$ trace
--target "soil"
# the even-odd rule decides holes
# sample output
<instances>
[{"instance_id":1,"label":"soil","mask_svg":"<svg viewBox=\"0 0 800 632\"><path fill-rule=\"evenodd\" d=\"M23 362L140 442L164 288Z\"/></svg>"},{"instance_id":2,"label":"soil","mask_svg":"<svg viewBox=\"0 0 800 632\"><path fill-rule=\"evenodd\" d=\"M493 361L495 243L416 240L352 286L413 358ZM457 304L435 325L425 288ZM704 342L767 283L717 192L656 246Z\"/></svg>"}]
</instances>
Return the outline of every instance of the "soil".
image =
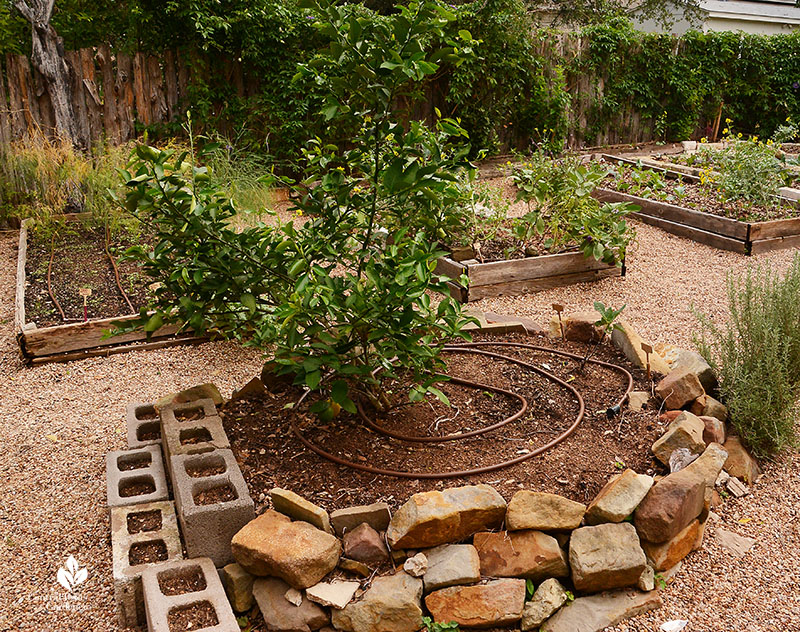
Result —
<instances>
[{"instance_id":1,"label":"soil","mask_svg":"<svg viewBox=\"0 0 800 632\"><path fill-rule=\"evenodd\" d=\"M152 460L149 454L143 454L130 459L124 460L120 459L118 462L118 467L120 471L129 471L146 468L151 464Z\"/></svg>"},{"instance_id":2,"label":"soil","mask_svg":"<svg viewBox=\"0 0 800 632\"><path fill-rule=\"evenodd\" d=\"M133 566L161 561L165 561L168 557L166 545L163 540L153 540L155 541L142 542L131 545L129 552L129 564Z\"/></svg>"},{"instance_id":3,"label":"soil","mask_svg":"<svg viewBox=\"0 0 800 632\"><path fill-rule=\"evenodd\" d=\"M168 615L169 632L186 632L196 630L200 630L215 626L219 623L216 613L211 603L206 601L196 603L171 609Z\"/></svg>"},{"instance_id":4,"label":"soil","mask_svg":"<svg viewBox=\"0 0 800 632\"><path fill-rule=\"evenodd\" d=\"M586 417L571 436L542 455L497 471L442 480L406 479L363 472L332 463L305 448L290 429L290 415L294 415L305 436L316 445L342 458L380 468L421 472L457 471L490 465L518 457L551 441L571 425L579 409L575 398L561 386L506 361L468 354L446 354L450 374L516 392L527 399L531 408L520 420L480 436L452 442L429 444L412 443L375 434L356 416L343 413L335 422L324 424L306 410L312 402L305 402L299 411L288 411L285 406L298 400L302 392L290 387L258 398L229 402L221 414L235 454L252 495L262 505L272 487L288 488L329 510L384 500L396 508L416 492L477 483L491 483L508 499L521 488L557 493L582 503L591 500L613 474L625 466L653 474L665 470L648 455L650 446L664 431L656 410L626 411L610 420L605 412L621 398L628 383L619 372L590 364L580 375L573 360L526 349L490 347L489 349L542 366L575 387L585 397ZM408 403L402 385L388 385L386 393L393 405L385 414L369 409L378 424L405 435L439 436L485 427L520 409L517 400L505 395L445 382L440 389L450 398L452 409L431 398L416 404ZM632 372L635 390L650 390L643 371L635 370L608 342L600 347L595 358L619 364ZM513 334L501 339L583 354L585 345ZM474 339L499 340L479 333Z\"/></svg>"},{"instance_id":5,"label":"soil","mask_svg":"<svg viewBox=\"0 0 800 632\"><path fill-rule=\"evenodd\" d=\"M155 484L150 480L143 480L130 483L127 483L121 486L119 493L121 497L133 497L153 493L155 490Z\"/></svg>"},{"instance_id":6,"label":"soil","mask_svg":"<svg viewBox=\"0 0 800 632\"><path fill-rule=\"evenodd\" d=\"M231 501L236 499L236 495L232 487L228 484L222 485L198 492L194 496L194 500L195 504L200 506L221 503Z\"/></svg>"},{"instance_id":7,"label":"soil","mask_svg":"<svg viewBox=\"0 0 800 632\"><path fill-rule=\"evenodd\" d=\"M160 530L162 526L162 516L160 510L151 510L142 512L130 513L127 517L127 525L128 533L132 535L142 532L148 532Z\"/></svg>"},{"instance_id":8,"label":"soil","mask_svg":"<svg viewBox=\"0 0 800 632\"><path fill-rule=\"evenodd\" d=\"M188 567L175 572L168 571L158 574L158 582L162 593L167 596L180 595L205 590L207 586L205 578L200 567Z\"/></svg>"},{"instance_id":9,"label":"soil","mask_svg":"<svg viewBox=\"0 0 800 632\"><path fill-rule=\"evenodd\" d=\"M800 216L799 208L791 204L777 204L770 207L755 205L743 200L725 200L720 192L711 190L701 184L687 180L662 178L665 187L656 191L636 185L629 171L622 176L625 186L619 186L619 182L613 178L607 179L602 186L623 193L667 203L745 222L757 222L791 218ZM683 193L676 189L683 186Z\"/></svg>"},{"instance_id":10,"label":"soil","mask_svg":"<svg viewBox=\"0 0 800 632\"><path fill-rule=\"evenodd\" d=\"M181 422L186 421L192 421L204 418L204 412L202 407L201 407L184 410L177 411L174 413L177 421Z\"/></svg>"},{"instance_id":11,"label":"soil","mask_svg":"<svg viewBox=\"0 0 800 632\"><path fill-rule=\"evenodd\" d=\"M83 299L79 290L91 287L91 294L87 300L88 319L107 318L130 314L131 310L117 286L112 266L105 252L105 229L72 221L57 227L54 243L51 230L30 230L26 267L26 280L25 304L27 320L41 327L84 321ZM136 310L147 302L148 288L153 280L143 274L137 262L119 260L128 247L141 244L145 240L143 235L119 228L112 237L111 252L118 266L122 287ZM51 274L52 291L64 311L64 321L48 293L47 277L52 242L55 249Z\"/></svg>"},{"instance_id":12,"label":"soil","mask_svg":"<svg viewBox=\"0 0 800 632\"><path fill-rule=\"evenodd\" d=\"M227 470L224 462L219 464L188 465L186 467L186 473L193 478L199 478L222 474Z\"/></svg>"}]
</instances>

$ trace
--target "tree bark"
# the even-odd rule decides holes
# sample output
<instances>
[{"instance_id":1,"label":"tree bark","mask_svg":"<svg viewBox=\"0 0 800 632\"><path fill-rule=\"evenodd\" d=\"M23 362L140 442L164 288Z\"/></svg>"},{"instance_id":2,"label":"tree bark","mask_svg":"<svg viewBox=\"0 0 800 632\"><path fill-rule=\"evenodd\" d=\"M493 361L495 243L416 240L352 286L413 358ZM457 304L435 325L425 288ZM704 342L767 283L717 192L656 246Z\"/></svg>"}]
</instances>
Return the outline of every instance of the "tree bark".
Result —
<instances>
[{"instance_id":1,"label":"tree bark","mask_svg":"<svg viewBox=\"0 0 800 632\"><path fill-rule=\"evenodd\" d=\"M14 0L14 5L32 26L32 50L31 61L43 78L52 104L56 133L77 146L78 142L75 120L70 95L69 69L64 58L63 42L50 23L53 7L55 0Z\"/></svg>"}]
</instances>

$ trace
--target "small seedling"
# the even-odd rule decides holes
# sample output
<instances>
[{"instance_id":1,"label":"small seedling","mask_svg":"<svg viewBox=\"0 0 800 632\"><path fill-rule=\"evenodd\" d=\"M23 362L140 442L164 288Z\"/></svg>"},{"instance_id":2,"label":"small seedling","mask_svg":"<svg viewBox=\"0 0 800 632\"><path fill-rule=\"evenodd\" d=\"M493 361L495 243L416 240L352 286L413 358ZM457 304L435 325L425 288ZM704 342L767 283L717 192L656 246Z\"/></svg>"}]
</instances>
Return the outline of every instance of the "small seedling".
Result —
<instances>
[{"instance_id":1,"label":"small seedling","mask_svg":"<svg viewBox=\"0 0 800 632\"><path fill-rule=\"evenodd\" d=\"M460 630L458 622L452 621L445 623L434 622L430 617L423 617L422 620L427 632L441 632L452 631L456 632Z\"/></svg>"},{"instance_id":2,"label":"small seedling","mask_svg":"<svg viewBox=\"0 0 800 632\"><path fill-rule=\"evenodd\" d=\"M621 459L617 459L614 463L615 468L619 470L623 470L626 468L626 464Z\"/></svg>"},{"instance_id":3,"label":"small seedling","mask_svg":"<svg viewBox=\"0 0 800 632\"><path fill-rule=\"evenodd\" d=\"M594 306L595 310L600 314L600 318L593 324L600 329L601 334L600 338L595 345L590 345L579 366L578 373L582 373L591 356L595 354L604 340L609 335L616 329L620 328L616 321L626 306L625 304L617 310L610 307L607 308L601 301L595 301Z\"/></svg>"},{"instance_id":4,"label":"small seedling","mask_svg":"<svg viewBox=\"0 0 800 632\"><path fill-rule=\"evenodd\" d=\"M535 593L535 586L534 582L530 579L526 579L526 601L530 601Z\"/></svg>"},{"instance_id":5,"label":"small seedling","mask_svg":"<svg viewBox=\"0 0 800 632\"><path fill-rule=\"evenodd\" d=\"M564 310L564 305L553 303L552 306L553 310L557 313L562 340L563 342L565 339L565 331L564 326L561 315Z\"/></svg>"},{"instance_id":6,"label":"small seedling","mask_svg":"<svg viewBox=\"0 0 800 632\"><path fill-rule=\"evenodd\" d=\"M654 579L656 585L659 589L663 589L666 588L667 583L662 574L659 573L655 574Z\"/></svg>"},{"instance_id":7,"label":"small seedling","mask_svg":"<svg viewBox=\"0 0 800 632\"><path fill-rule=\"evenodd\" d=\"M574 595L571 591L567 590L565 592L568 604L574 601L575 600L575 596Z\"/></svg>"}]
</instances>

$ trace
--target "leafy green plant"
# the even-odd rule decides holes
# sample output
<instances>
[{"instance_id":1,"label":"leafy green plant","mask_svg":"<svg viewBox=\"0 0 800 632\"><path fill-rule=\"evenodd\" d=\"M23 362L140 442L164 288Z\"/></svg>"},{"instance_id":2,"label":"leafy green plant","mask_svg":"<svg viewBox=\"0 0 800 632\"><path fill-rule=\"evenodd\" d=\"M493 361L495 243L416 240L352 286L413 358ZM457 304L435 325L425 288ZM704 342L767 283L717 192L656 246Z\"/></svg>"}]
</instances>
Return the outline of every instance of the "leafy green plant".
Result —
<instances>
[{"instance_id":1,"label":"leafy green plant","mask_svg":"<svg viewBox=\"0 0 800 632\"><path fill-rule=\"evenodd\" d=\"M418 401L429 393L447 401L435 384L441 380L439 353L446 339L464 335L460 329L470 320L449 297L445 279L435 275L436 259L443 253L424 230L409 230L410 219L450 199L449 187L459 179L454 171L463 160L464 133L455 120L440 118L437 130L427 130L412 122L407 127L395 121L393 104L446 62L458 64L471 47L470 33L463 32L445 48L430 47L454 16L438 1L413 1L378 22L360 16L361 7L320 0L306 3L315 14L318 28L332 43L298 71L298 77L312 77L327 89L324 119L338 120L357 129L344 148L312 138L304 150L306 164L301 182L282 179L298 196L293 211L306 222L297 228L293 223L232 228L229 221L239 212L224 188L215 185L208 168L191 165L189 154L139 145L125 177L129 190L124 203L158 234L154 250L134 249L146 272L160 281L150 315L144 311L136 325L151 333L168 321L274 352L274 371L293 376L294 383L321 393L310 409L329 420L342 409L355 413L354 396L366 396L380 407L386 396L379 387L384 380L404 378L411 383L410 398ZM428 295L431 289L446 296L435 306Z\"/></svg>"},{"instance_id":2,"label":"leafy green plant","mask_svg":"<svg viewBox=\"0 0 800 632\"><path fill-rule=\"evenodd\" d=\"M796 123L792 121L791 117L787 117L785 122L779 125L775 130L771 138L774 143L778 144L794 142L800 133L800 128Z\"/></svg>"},{"instance_id":3,"label":"leafy green plant","mask_svg":"<svg viewBox=\"0 0 800 632\"><path fill-rule=\"evenodd\" d=\"M783 278L767 267L751 267L741 276L730 275L727 282L728 319L720 324L707 316L697 313L702 329L695 341L700 352L718 373L721 397L728 407L733 428L757 456L770 456L796 444L795 417L797 410L797 390L800 383L800 300L800 255L796 255Z\"/></svg>"},{"instance_id":4,"label":"leafy green plant","mask_svg":"<svg viewBox=\"0 0 800 632\"><path fill-rule=\"evenodd\" d=\"M531 600L535 592L536 587L532 579L526 579L526 601Z\"/></svg>"},{"instance_id":5,"label":"leafy green plant","mask_svg":"<svg viewBox=\"0 0 800 632\"><path fill-rule=\"evenodd\" d=\"M661 573L656 573L654 576L654 581L657 588L661 589L665 589L667 585L666 581Z\"/></svg>"},{"instance_id":6,"label":"leafy green plant","mask_svg":"<svg viewBox=\"0 0 800 632\"><path fill-rule=\"evenodd\" d=\"M428 632L445 632L450 631L457 632L460 628L458 623L453 621L444 623L438 622L434 622L431 617L423 616L423 624Z\"/></svg>"},{"instance_id":7,"label":"leafy green plant","mask_svg":"<svg viewBox=\"0 0 800 632\"><path fill-rule=\"evenodd\" d=\"M727 199L744 199L751 203L766 206L776 205L779 188L784 185L783 167L777 157L773 148L757 140L752 139L736 141L721 154L719 189Z\"/></svg>"},{"instance_id":8,"label":"leafy green plant","mask_svg":"<svg viewBox=\"0 0 800 632\"><path fill-rule=\"evenodd\" d=\"M589 345L586 352L579 365L578 372L582 373L590 358L595 354L606 337L611 335L614 330L619 328L617 320L627 305L624 305L618 309L607 307L600 301L594 301L594 307L600 317L594 324L600 330L601 335L595 344Z\"/></svg>"}]
</instances>

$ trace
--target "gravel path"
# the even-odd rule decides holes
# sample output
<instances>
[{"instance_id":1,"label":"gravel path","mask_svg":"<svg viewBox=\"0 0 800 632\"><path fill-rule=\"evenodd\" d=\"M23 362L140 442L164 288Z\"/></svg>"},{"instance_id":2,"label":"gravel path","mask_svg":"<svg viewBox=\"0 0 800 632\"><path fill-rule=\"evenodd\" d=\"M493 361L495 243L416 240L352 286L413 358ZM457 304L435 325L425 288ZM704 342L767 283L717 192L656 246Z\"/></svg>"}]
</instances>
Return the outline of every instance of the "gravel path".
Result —
<instances>
[{"instance_id":1,"label":"gravel path","mask_svg":"<svg viewBox=\"0 0 800 632\"><path fill-rule=\"evenodd\" d=\"M174 390L213 380L226 396L260 370L259 354L223 343L119 355L31 369L19 364L13 334L13 309L16 242L14 235L0 233L0 564L5 584L0 592L0 631L112 631L115 627L111 581L109 525L105 506L104 453L124 447L124 406L131 401L148 401ZM796 589L800 559L800 467L789 458L779 464L769 465L754 494L741 500L726 499L716 526L707 529L706 548L690 557L665 593L665 608L614 628L620 631L655 631L664 620L681 618L690 620L687 632L742 630L751 632L799 630L800 596ZM594 299L616 306L627 303L626 316L654 341L687 345L695 325L691 304L718 316L725 312L724 278L728 270L743 270L751 259L707 247L640 225L639 237L630 254L628 277L557 289L526 297L489 299L474 305L480 309L525 315L546 323L551 302L562 302L571 310L591 309ZM70 600L56 581L56 572L70 554L88 569L88 579ZM718 546L714 533L718 525L759 541L743 559L733 559ZM780 252L756 259L784 268L791 259L791 252Z\"/></svg>"}]
</instances>

